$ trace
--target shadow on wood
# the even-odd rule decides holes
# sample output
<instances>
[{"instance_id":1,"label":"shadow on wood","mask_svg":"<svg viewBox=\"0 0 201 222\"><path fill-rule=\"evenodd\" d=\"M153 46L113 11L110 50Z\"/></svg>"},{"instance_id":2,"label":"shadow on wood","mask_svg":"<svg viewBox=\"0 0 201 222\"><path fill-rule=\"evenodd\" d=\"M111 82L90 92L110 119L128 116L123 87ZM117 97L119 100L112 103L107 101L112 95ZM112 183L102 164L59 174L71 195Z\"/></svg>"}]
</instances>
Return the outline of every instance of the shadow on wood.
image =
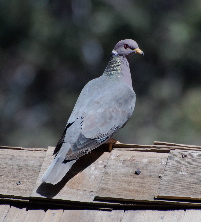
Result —
<instances>
[{"instance_id":1,"label":"shadow on wood","mask_svg":"<svg viewBox=\"0 0 201 222\"><path fill-rule=\"evenodd\" d=\"M57 195L60 191L66 184L66 183L80 172L82 171L89 166L99 158L104 152L102 152L92 151L92 152L83 156L79 158L69 171L67 173L63 179L57 184L53 185L48 183L43 183L38 187L39 188L35 191L42 196L49 198L52 198Z\"/></svg>"}]
</instances>

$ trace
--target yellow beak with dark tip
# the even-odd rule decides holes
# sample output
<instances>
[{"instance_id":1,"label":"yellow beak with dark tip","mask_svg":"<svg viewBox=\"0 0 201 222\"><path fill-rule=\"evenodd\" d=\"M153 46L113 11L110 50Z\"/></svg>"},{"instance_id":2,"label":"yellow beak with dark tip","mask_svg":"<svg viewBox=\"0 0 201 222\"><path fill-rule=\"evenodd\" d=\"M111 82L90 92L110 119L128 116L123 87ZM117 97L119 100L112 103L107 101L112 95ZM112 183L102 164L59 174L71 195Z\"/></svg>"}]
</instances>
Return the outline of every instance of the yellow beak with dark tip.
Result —
<instances>
[{"instance_id":1,"label":"yellow beak with dark tip","mask_svg":"<svg viewBox=\"0 0 201 222\"><path fill-rule=\"evenodd\" d=\"M144 53L141 49L137 48L133 50L136 51L134 52L142 55L144 55Z\"/></svg>"}]
</instances>

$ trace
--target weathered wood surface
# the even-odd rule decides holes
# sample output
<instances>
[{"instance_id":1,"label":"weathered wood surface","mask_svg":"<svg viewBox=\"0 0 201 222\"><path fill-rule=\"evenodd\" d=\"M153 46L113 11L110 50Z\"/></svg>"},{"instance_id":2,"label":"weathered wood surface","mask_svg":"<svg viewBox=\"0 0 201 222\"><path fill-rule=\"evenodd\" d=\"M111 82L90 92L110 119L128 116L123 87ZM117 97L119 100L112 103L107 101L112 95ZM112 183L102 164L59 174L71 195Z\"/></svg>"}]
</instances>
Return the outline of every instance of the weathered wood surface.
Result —
<instances>
[{"instance_id":1,"label":"weathered wood surface","mask_svg":"<svg viewBox=\"0 0 201 222\"><path fill-rule=\"evenodd\" d=\"M25 217L24 222L29 222L27 221L34 222L38 222L43 220L41 219L43 219L45 215L45 211L44 210L36 209L32 209L30 210L29 210Z\"/></svg>"},{"instance_id":2,"label":"weathered wood surface","mask_svg":"<svg viewBox=\"0 0 201 222\"><path fill-rule=\"evenodd\" d=\"M201 220L201 210L187 210L183 216L183 217L180 218L179 222L200 222Z\"/></svg>"},{"instance_id":3,"label":"weathered wood surface","mask_svg":"<svg viewBox=\"0 0 201 222\"><path fill-rule=\"evenodd\" d=\"M61 222L62 214L63 216L63 211L62 209L58 209L54 210L48 209L46 212L44 217L41 222ZM66 222L68 219L69 218L66 218Z\"/></svg>"},{"instance_id":4,"label":"weathered wood surface","mask_svg":"<svg viewBox=\"0 0 201 222\"><path fill-rule=\"evenodd\" d=\"M133 221L142 222L200 222L201 220L201 210L172 210L168 211L148 210L139 210L135 211L129 210L130 211L125 211L122 222L129 222Z\"/></svg>"},{"instance_id":5,"label":"weathered wood surface","mask_svg":"<svg viewBox=\"0 0 201 222\"><path fill-rule=\"evenodd\" d=\"M44 222L61 222L72 221L79 222L77 221L88 222L101 222L105 221L106 222L130 222L134 221L141 222L201 222L201 210L171 210L167 211L163 210L125 210L127 211L121 210L106 211L94 210L61 210L63 209L55 210L50 209L46 211L42 210L21 209L16 207L11 207L8 205L0 205L0 212L1 212L4 212L0 214L0 222L28 222L26 221L35 222L39 221ZM5 209L4 211L1 209Z\"/></svg>"},{"instance_id":6,"label":"weathered wood surface","mask_svg":"<svg viewBox=\"0 0 201 222\"><path fill-rule=\"evenodd\" d=\"M89 154L84 156L77 161L74 165L71 170L66 176L60 183L56 185L44 184L41 185L41 178L43 174L50 164L53 158L52 154L54 149L53 147L49 147L40 172L37 180L35 188L31 196L34 197L41 197L45 198L46 197L54 199L58 199L68 201L91 202L93 202L95 196L101 181L104 170L104 168L107 164L110 153L108 152L98 152L94 151Z\"/></svg>"},{"instance_id":7,"label":"weathered wood surface","mask_svg":"<svg viewBox=\"0 0 201 222\"><path fill-rule=\"evenodd\" d=\"M112 145L113 147L113 149L124 150L134 151L153 152L168 152L171 150L188 150L201 151L201 146L191 145L179 144L175 143L171 143L156 141L155 140L154 145L150 145L132 144L128 144L120 143L118 140L116 143Z\"/></svg>"},{"instance_id":8,"label":"weathered wood surface","mask_svg":"<svg viewBox=\"0 0 201 222\"><path fill-rule=\"evenodd\" d=\"M0 205L0 222L4 222L3 221L8 213L10 208L10 206L8 205Z\"/></svg>"},{"instance_id":9,"label":"weathered wood surface","mask_svg":"<svg viewBox=\"0 0 201 222\"><path fill-rule=\"evenodd\" d=\"M73 221L92 222L101 222L106 221L111 222L115 221L120 222L123 217L124 212L123 210L117 211L106 211L88 210L78 210L74 211L70 210L65 210L61 219L60 222L66 222L68 217L68 221Z\"/></svg>"},{"instance_id":10,"label":"weathered wood surface","mask_svg":"<svg viewBox=\"0 0 201 222\"><path fill-rule=\"evenodd\" d=\"M58 206L71 206L84 208L87 204L88 208L104 208L111 209L117 207L156 206L201 206L201 197L200 193L201 178L200 180L201 151L199 146L160 142L155 142L155 145L119 144L121 143L113 144L114 149L110 152L104 152L100 149L80 158L63 180L58 185L41 184L41 177L51 162L53 157L52 155L54 147L49 147L49 149L37 148L7 147L0 147L1 164L0 167L0 202L11 201L35 203Z\"/></svg>"},{"instance_id":11,"label":"weathered wood surface","mask_svg":"<svg viewBox=\"0 0 201 222\"><path fill-rule=\"evenodd\" d=\"M168 157L168 153L141 152L137 152L129 151L126 152L122 151L114 150L111 155L109 161L107 165L98 191L97 196L102 199L113 199L120 200L142 200L153 201L157 190L160 183L160 176L163 172Z\"/></svg>"},{"instance_id":12,"label":"weathered wood surface","mask_svg":"<svg viewBox=\"0 0 201 222\"><path fill-rule=\"evenodd\" d=\"M167 199L188 200L192 199L193 200L201 200L201 176L200 178L201 172L201 151L186 151L176 150L170 152L164 174L162 177L157 196L157 198Z\"/></svg>"},{"instance_id":13,"label":"weathered wood surface","mask_svg":"<svg viewBox=\"0 0 201 222\"><path fill-rule=\"evenodd\" d=\"M25 208L22 209L11 206L9 209L8 213L7 214L2 221L3 222L12 222L25 221L25 219L27 215L28 212L27 212ZM7 206L9 206L8 204Z\"/></svg>"},{"instance_id":14,"label":"weathered wood surface","mask_svg":"<svg viewBox=\"0 0 201 222\"><path fill-rule=\"evenodd\" d=\"M0 151L1 162L0 167L0 194L6 196L12 196L29 197L34 188L35 184L37 178L46 153L45 151L38 151L37 148L35 152L28 149L15 149L1 148Z\"/></svg>"},{"instance_id":15,"label":"weathered wood surface","mask_svg":"<svg viewBox=\"0 0 201 222\"><path fill-rule=\"evenodd\" d=\"M154 145L159 145L159 146L163 145L164 146L168 146L169 147L170 146L183 148L187 149L191 149L192 148L198 150L196 149L201 149L201 146L193 145L180 144L174 143L164 142L158 141L154 141Z\"/></svg>"},{"instance_id":16,"label":"weathered wood surface","mask_svg":"<svg viewBox=\"0 0 201 222\"><path fill-rule=\"evenodd\" d=\"M180 218L181 217L185 214L184 210L172 211L166 211L148 210L144 210L146 211L140 210L135 211L130 210L132 211L125 211L125 213L122 222L129 222L133 221L142 222L178 222Z\"/></svg>"}]
</instances>

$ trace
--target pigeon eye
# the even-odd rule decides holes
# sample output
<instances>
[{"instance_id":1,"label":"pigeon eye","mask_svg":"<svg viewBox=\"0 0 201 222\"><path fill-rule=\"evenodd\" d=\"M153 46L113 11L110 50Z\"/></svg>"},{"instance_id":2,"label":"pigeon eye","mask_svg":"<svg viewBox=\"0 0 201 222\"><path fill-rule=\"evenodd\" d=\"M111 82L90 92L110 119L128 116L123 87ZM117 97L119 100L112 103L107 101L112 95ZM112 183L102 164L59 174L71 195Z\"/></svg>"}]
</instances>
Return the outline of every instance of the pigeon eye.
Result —
<instances>
[{"instance_id":1,"label":"pigeon eye","mask_svg":"<svg viewBox=\"0 0 201 222\"><path fill-rule=\"evenodd\" d=\"M126 49L129 48L128 44L124 44L124 48Z\"/></svg>"}]
</instances>

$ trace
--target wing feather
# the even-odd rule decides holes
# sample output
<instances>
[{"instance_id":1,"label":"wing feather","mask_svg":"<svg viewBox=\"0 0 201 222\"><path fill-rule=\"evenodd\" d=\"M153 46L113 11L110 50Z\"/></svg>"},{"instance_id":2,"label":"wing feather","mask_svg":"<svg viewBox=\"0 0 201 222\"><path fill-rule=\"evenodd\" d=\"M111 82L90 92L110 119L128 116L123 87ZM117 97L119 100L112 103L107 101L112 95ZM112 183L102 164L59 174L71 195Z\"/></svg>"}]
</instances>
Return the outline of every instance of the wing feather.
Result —
<instances>
[{"instance_id":1,"label":"wing feather","mask_svg":"<svg viewBox=\"0 0 201 222\"><path fill-rule=\"evenodd\" d=\"M123 127L130 117L134 109L135 103L135 94L131 88L125 85L120 84L115 86L116 87L112 90L116 90L120 93L118 94L114 91L109 90L105 90L104 93L100 94L96 97L92 96L92 98L88 96L88 100L85 100L85 103L81 108L78 100L70 118L74 123L67 129L64 141L72 144L71 150L71 154L66 156L67 160L78 158L87 152L88 152L99 146L111 137L119 128ZM81 109L77 111L77 105Z\"/></svg>"}]
</instances>

